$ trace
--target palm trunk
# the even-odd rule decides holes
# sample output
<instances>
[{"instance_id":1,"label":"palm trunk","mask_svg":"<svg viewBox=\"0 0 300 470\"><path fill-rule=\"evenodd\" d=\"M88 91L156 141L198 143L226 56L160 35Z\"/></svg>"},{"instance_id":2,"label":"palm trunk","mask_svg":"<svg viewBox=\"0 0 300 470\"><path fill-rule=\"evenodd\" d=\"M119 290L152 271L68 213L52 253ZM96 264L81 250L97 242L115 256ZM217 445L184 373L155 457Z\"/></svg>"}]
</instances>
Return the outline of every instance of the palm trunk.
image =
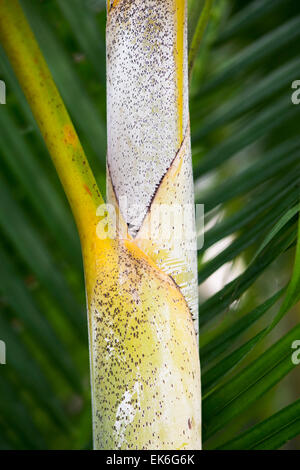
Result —
<instances>
[{"instance_id":1,"label":"palm trunk","mask_svg":"<svg viewBox=\"0 0 300 470\"><path fill-rule=\"evenodd\" d=\"M191 160L188 97L187 40L186 2L182 0L159 0L133 1L120 0L110 3L107 26L107 100L108 118L107 187L108 201L114 204L126 223L121 227L124 237L127 230L138 246L153 259L159 267L173 278L180 288L191 310L196 332L198 309L196 241L195 233L193 181Z\"/></svg>"},{"instance_id":2,"label":"palm trunk","mask_svg":"<svg viewBox=\"0 0 300 470\"><path fill-rule=\"evenodd\" d=\"M192 312L195 330L197 323L197 266L193 208L193 187L189 128L188 95L186 2L181 0L134 0L109 1L107 28L107 99L108 119L107 186L108 202L114 205L120 221L118 237L120 241L114 271L105 273L108 279L116 279L112 297L107 290L107 316L102 317L103 305L97 309L96 304L103 295L103 287L97 291L91 304L92 334L101 341L95 340L93 365L94 375L94 435L96 448L142 449L200 449L201 399L198 349L191 319ZM107 376L109 363L113 367ZM166 228L169 236L163 236Z\"/></svg>"}]
</instances>

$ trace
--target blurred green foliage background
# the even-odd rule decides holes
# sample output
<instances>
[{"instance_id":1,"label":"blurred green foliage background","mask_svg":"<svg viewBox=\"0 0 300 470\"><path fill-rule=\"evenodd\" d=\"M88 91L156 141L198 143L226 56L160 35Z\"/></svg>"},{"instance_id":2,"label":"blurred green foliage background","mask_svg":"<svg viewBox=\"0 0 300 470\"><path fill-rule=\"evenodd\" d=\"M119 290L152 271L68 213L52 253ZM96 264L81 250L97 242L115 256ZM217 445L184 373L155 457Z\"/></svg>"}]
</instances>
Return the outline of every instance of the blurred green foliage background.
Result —
<instances>
[{"instance_id":1,"label":"blurred green foliage background","mask_svg":"<svg viewBox=\"0 0 300 470\"><path fill-rule=\"evenodd\" d=\"M203 410L205 448L219 448L226 443L228 448L283 448L300 449L300 415L299 411L300 371L290 360L292 339L300 339L298 297L299 273L294 269L295 290L288 292L291 302L280 323L259 341L262 330L271 325L285 292L281 292L292 276L297 235L300 171L299 107L291 102L291 83L300 77L300 4L295 0L215 0L193 73L190 102L196 201L205 204L206 229L204 246L199 253L200 316L204 403ZM7 104L0 106L0 150L1 158L0 193L0 306L0 337L7 345L7 365L0 365L0 449L92 449L88 351L84 286L79 240L67 202L33 117L4 52L0 48L0 78L6 82ZM105 2L100 0L22 0L23 7L74 123L102 192L105 193L106 111L105 82ZM190 2L189 39L193 35L204 1L194 0ZM265 420L293 402L293 408L269 423Z\"/></svg>"}]
</instances>

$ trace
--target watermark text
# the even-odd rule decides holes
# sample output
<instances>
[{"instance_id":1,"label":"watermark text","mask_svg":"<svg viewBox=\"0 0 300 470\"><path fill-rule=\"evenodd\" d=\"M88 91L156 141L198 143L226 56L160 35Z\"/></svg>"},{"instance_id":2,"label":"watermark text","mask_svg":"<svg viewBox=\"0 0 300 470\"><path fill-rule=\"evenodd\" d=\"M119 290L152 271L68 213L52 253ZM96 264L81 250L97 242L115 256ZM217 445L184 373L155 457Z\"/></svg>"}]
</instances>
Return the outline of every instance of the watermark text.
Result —
<instances>
[{"instance_id":1,"label":"watermark text","mask_svg":"<svg viewBox=\"0 0 300 470\"><path fill-rule=\"evenodd\" d=\"M4 81L2 80L0 80L0 104L6 104L6 86Z\"/></svg>"},{"instance_id":2,"label":"watermark text","mask_svg":"<svg viewBox=\"0 0 300 470\"><path fill-rule=\"evenodd\" d=\"M291 100L294 105L299 105L300 103L300 80L294 80L292 83L291 87L295 90L292 94L291 96Z\"/></svg>"},{"instance_id":3,"label":"watermark text","mask_svg":"<svg viewBox=\"0 0 300 470\"><path fill-rule=\"evenodd\" d=\"M294 351L291 358L293 364L295 365L299 365L300 363L300 340L296 340L292 343L291 348L296 351Z\"/></svg>"},{"instance_id":4,"label":"watermark text","mask_svg":"<svg viewBox=\"0 0 300 470\"><path fill-rule=\"evenodd\" d=\"M4 341L0 340L0 365L2 365L6 364L6 345Z\"/></svg>"}]
</instances>

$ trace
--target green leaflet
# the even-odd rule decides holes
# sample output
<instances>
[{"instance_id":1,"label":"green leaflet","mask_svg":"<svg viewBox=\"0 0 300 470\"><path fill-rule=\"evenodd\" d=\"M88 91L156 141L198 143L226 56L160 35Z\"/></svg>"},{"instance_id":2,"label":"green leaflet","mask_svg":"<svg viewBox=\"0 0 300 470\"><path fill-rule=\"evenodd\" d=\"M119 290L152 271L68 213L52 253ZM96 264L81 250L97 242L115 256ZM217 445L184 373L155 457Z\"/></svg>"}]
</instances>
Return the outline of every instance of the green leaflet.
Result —
<instances>
[{"instance_id":1,"label":"green leaflet","mask_svg":"<svg viewBox=\"0 0 300 470\"><path fill-rule=\"evenodd\" d=\"M260 246L254 257L254 258L258 256L265 248L268 244L281 229L299 212L300 208L299 204L297 204L286 212L284 214L269 233L266 237L263 242Z\"/></svg>"},{"instance_id":2,"label":"green leaflet","mask_svg":"<svg viewBox=\"0 0 300 470\"><path fill-rule=\"evenodd\" d=\"M254 0L245 6L242 10L235 14L225 27L218 37L217 43L219 44L225 41L229 40L244 29L250 27L258 21L265 18L266 14L270 14L274 8L283 3L287 3L287 0L265 0L263 3L259 0Z\"/></svg>"},{"instance_id":3,"label":"green leaflet","mask_svg":"<svg viewBox=\"0 0 300 470\"><path fill-rule=\"evenodd\" d=\"M42 17L38 4L29 6L27 2L22 2L22 6L28 16L46 59L49 63L50 68L53 72L54 79L65 101L68 108L72 108L72 117L74 118L76 126L80 129L85 139L87 139L89 145L93 150L98 159L94 161L94 167L97 163L102 166L96 170L105 169L105 157L106 135L104 124L100 114L95 107L94 103L88 96L84 84L75 72L73 66L64 50L63 45L59 43L49 27Z\"/></svg>"},{"instance_id":4,"label":"green leaflet","mask_svg":"<svg viewBox=\"0 0 300 470\"><path fill-rule=\"evenodd\" d=\"M72 3L59 0L58 3L60 9L72 28L72 32L76 38L81 49L87 56L104 86L105 84L106 77L105 72L105 45L103 36L100 31L95 17L90 9L86 8L83 0L73 0Z\"/></svg>"},{"instance_id":5,"label":"green leaflet","mask_svg":"<svg viewBox=\"0 0 300 470\"><path fill-rule=\"evenodd\" d=\"M54 365L59 369L62 374L79 393L81 389L80 379L70 356L50 325L42 315L29 292L25 287L24 282L20 279L16 270L2 248L0 246L0 261L2 269L0 274L1 284L0 290L5 297L5 301L23 323L25 327L32 335L38 344L40 349L52 359Z\"/></svg>"},{"instance_id":6,"label":"green leaflet","mask_svg":"<svg viewBox=\"0 0 300 470\"><path fill-rule=\"evenodd\" d=\"M277 383L296 366L291 359L291 346L294 340L299 339L300 329L300 325L295 327L286 335L234 377L228 382L210 393L203 401L203 412L206 417L205 426L205 440L227 423L231 419L244 411L252 403L259 398Z\"/></svg>"},{"instance_id":7,"label":"green leaflet","mask_svg":"<svg viewBox=\"0 0 300 470\"><path fill-rule=\"evenodd\" d=\"M285 95L255 116L255 119L250 119L237 129L236 132L214 148L195 166L194 173L196 178L218 167L243 149L247 148L251 144L261 138L266 136L272 131L279 128L283 124L299 114L299 107L290 105L290 99ZM195 131L192 140L195 145L199 142L197 131Z\"/></svg>"},{"instance_id":8,"label":"green leaflet","mask_svg":"<svg viewBox=\"0 0 300 470\"><path fill-rule=\"evenodd\" d=\"M300 399L291 404L269 418L251 428L246 432L221 446L220 449L224 450L231 449L243 449L272 450L280 448L286 442L299 434L300 430L300 421L298 417L300 410Z\"/></svg>"},{"instance_id":9,"label":"green leaflet","mask_svg":"<svg viewBox=\"0 0 300 470\"><path fill-rule=\"evenodd\" d=\"M247 200L246 204L237 211L231 214L210 229L205 234L204 249L206 249L221 239L246 227L268 210L270 210L278 204L278 202L294 193L297 198L298 191L299 176L293 167L284 177L280 177L273 179L266 185L264 185L255 193L255 197Z\"/></svg>"},{"instance_id":10,"label":"green leaflet","mask_svg":"<svg viewBox=\"0 0 300 470\"><path fill-rule=\"evenodd\" d=\"M276 69L266 77L261 79L260 81L248 86L246 90L242 92L204 119L200 129L197 133L197 138L199 139L204 137L211 132L220 127L233 121L251 110L261 104L284 88L290 88L290 84L297 79L300 62L299 58L296 58ZM192 111L192 116L197 120L197 115L201 110L201 100L196 99Z\"/></svg>"},{"instance_id":11,"label":"green leaflet","mask_svg":"<svg viewBox=\"0 0 300 470\"><path fill-rule=\"evenodd\" d=\"M268 33L267 34L250 45L231 59L227 61L211 80L207 82L207 84L202 87L199 96L212 91L217 87L224 84L225 81L232 80L235 76L247 71L252 66L262 60L267 56L271 56L273 54L280 48L289 43L300 35L300 16L297 16L289 21Z\"/></svg>"},{"instance_id":12,"label":"green leaflet","mask_svg":"<svg viewBox=\"0 0 300 470\"><path fill-rule=\"evenodd\" d=\"M44 242L21 209L16 203L10 193L10 190L4 181L1 181L0 190L0 224L2 230L13 243L19 254L37 276L38 278L51 293L53 297L62 307L79 334L81 338L85 339L86 333L85 319L81 307L76 300L68 285L66 280L58 269L47 249Z\"/></svg>"},{"instance_id":13,"label":"green leaflet","mask_svg":"<svg viewBox=\"0 0 300 470\"><path fill-rule=\"evenodd\" d=\"M224 331L223 330L208 343L201 347L201 356L202 364L205 366L211 362L214 358L219 356L222 352L232 345L233 341L234 341L264 315L280 298L283 295L284 289L281 289L263 303L245 315L238 319ZM203 382L205 386L206 381L204 373Z\"/></svg>"},{"instance_id":14,"label":"green leaflet","mask_svg":"<svg viewBox=\"0 0 300 470\"><path fill-rule=\"evenodd\" d=\"M39 366L33 358L31 358L22 342L18 341L16 333L13 332L12 327L6 320L2 314L0 318L0 329L2 338L8 346L7 349L7 363L20 379L20 383L22 383L24 388L27 389L30 394L45 410L49 412L49 416L56 423L64 429L68 431L68 422L62 407L57 398L54 394L49 382L48 382Z\"/></svg>"}]
</instances>

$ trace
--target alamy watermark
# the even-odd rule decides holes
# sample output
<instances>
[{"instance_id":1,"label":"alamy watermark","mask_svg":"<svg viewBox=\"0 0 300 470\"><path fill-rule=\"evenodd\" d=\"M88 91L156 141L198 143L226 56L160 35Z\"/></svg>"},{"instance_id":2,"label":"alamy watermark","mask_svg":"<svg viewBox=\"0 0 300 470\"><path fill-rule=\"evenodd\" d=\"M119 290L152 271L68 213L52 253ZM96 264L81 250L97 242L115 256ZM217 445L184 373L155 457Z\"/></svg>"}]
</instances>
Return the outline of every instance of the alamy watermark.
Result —
<instances>
[{"instance_id":1,"label":"alamy watermark","mask_svg":"<svg viewBox=\"0 0 300 470\"><path fill-rule=\"evenodd\" d=\"M300 363L300 340L296 340L292 343L291 347L294 351L291 358L293 364L295 365L299 365Z\"/></svg>"},{"instance_id":2,"label":"alamy watermark","mask_svg":"<svg viewBox=\"0 0 300 470\"><path fill-rule=\"evenodd\" d=\"M291 100L294 105L299 105L300 103L300 80L294 80L292 83L291 88L295 90L292 94L291 96Z\"/></svg>"},{"instance_id":3,"label":"alamy watermark","mask_svg":"<svg viewBox=\"0 0 300 470\"><path fill-rule=\"evenodd\" d=\"M4 341L0 340L0 365L2 365L6 364L6 345Z\"/></svg>"},{"instance_id":4,"label":"alamy watermark","mask_svg":"<svg viewBox=\"0 0 300 470\"><path fill-rule=\"evenodd\" d=\"M0 80L0 104L6 104L6 86L4 81L2 80Z\"/></svg>"},{"instance_id":5,"label":"alamy watermark","mask_svg":"<svg viewBox=\"0 0 300 470\"><path fill-rule=\"evenodd\" d=\"M113 204L103 204L98 207L96 213L100 220L96 228L96 232L99 239L128 239L128 235L134 238L138 236L139 240L148 240L161 246L163 244L169 248L176 248L176 246L180 246L186 250L195 251L197 242L197 250L200 250L204 244L204 204L157 204L153 203L148 211L142 206L137 204L128 207L126 195L119 199L119 207L117 210ZM146 217L149 217L146 230L144 223ZM124 221L131 222L124 224Z\"/></svg>"}]
</instances>

